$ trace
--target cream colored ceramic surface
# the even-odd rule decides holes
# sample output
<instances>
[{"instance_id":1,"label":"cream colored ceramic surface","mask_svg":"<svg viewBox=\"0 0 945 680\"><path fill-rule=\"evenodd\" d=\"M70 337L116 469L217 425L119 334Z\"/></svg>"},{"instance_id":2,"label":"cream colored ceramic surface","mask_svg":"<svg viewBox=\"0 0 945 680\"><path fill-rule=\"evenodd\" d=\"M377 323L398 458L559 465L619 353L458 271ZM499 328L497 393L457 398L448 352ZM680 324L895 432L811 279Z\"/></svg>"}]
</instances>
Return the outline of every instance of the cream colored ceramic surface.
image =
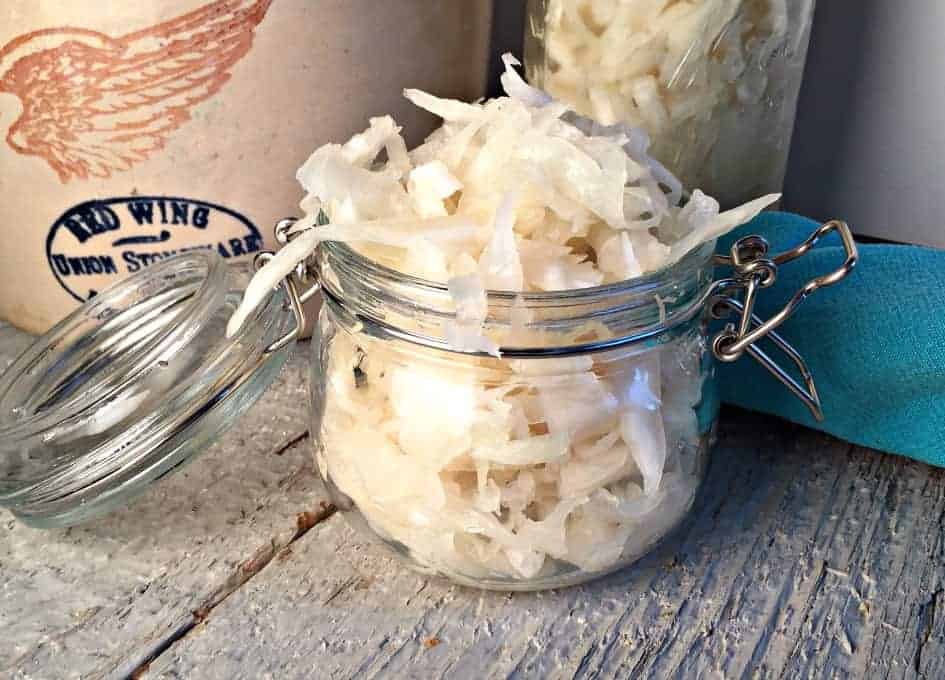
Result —
<instances>
[{"instance_id":1,"label":"cream colored ceramic surface","mask_svg":"<svg viewBox=\"0 0 945 680\"><path fill-rule=\"evenodd\" d=\"M86 297L157 256L194 246L215 247L237 257L269 243L272 223L295 212L301 196L293 175L310 151L324 142L346 138L366 125L368 116L393 113L415 144L435 122L411 108L400 95L406 85L464 98L480 97L485 86L491 2L436 3L414 0L378 3L370 0L167 0L107 4L96 0L7 0L0 11L0 317L33 332L45 329ZM69 211L90 201L103 201L90 210ZM151 201L154 196L180 200Z\"/></svg>"}]
</instances>

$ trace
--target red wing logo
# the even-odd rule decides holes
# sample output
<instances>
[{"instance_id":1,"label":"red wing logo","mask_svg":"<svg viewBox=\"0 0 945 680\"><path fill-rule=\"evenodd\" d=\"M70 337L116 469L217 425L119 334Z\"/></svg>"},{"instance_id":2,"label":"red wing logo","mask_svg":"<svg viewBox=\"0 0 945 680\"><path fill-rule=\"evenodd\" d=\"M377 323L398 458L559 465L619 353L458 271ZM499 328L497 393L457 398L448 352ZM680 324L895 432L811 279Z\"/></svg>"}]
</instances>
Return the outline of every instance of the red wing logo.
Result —
<instances>
[{"instance_id":1,"label":"red wing logo","mask_svg":"<svg viewBox=\"0 0 945 680\"><path fill-rule=\"evenodd\" d=\"M191 118L191 108L216 94L230 78L230 70L250 50L256 28L264 18L273 0L218 0L194 11L148 29L115 38L93 31L66 27L38 31L16 38L0 49L0 91L18 96L24 111L10 129L6 141L17 153L44 158L64 183L73 179L104 178L129 169L163 148L169 136Z\"/></svg>"}]
</instances>

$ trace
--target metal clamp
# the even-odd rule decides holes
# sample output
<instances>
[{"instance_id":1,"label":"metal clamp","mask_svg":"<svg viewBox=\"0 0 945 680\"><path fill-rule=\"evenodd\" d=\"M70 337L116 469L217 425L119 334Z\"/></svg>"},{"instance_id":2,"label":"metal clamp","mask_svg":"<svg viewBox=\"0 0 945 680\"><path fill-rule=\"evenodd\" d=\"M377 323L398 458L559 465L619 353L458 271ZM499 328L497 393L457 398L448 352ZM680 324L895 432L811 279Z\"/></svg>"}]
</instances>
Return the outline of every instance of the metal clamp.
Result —
<instances>
[{"instance_id":1,"label":"metal clamp","mask_svg":"<svg viewBox=\"0 0 945 680\"><path fill-rule=\"evenodd\" d=\"M858 259L858 250L849 227L845 222L834 220L824 224L802 243L794 248L774 256L768 256L769 243L760 236L746 236L732 245L730 256L715 256L716 264L733 267L733 276L716 282L709 302L712 316L717 319L728 318L734 310L739 316L737 323L728 323L713 339L712 347L714 355L722 362L735 362L747 353L763 366L803 402L817 420L822 421L824 416L814 380L801 355L776 331L796 310L807 297L819 289L833 285L845 278L854 268ZM776 281L779 266L801 257L812 249L820 239L834 231L839 234L846 254L845 262L835 271L811 280L800 289L777 314L766 321L759 318L753 311L759 290L772 286ZM790 359L799 371L804 384L793 377L756 344L763 338L767 338Z\"/></svg>"},{"instance_id":2,"label":"metal clamp","mask_svg":"<svg viewBox=\"0 0 945 680\"><path fill-rule=\"evenodd\" d=\"M317 274L307 267L305 263L300 263L294 272L284 278L281 284L295 319L295 325L293 329L267 347L263 353L267 356L277 352L298 339L306 325L306 318L303 305L321 289ZM275 227L275 238L280 245L285 246L299 233L291 234L291 228L298 221L294 218L286 218L278 222ZM271 251L262 251L254 259L254 269L258 271L271 261L275 254Z\"/></svg>"}]
</instances>

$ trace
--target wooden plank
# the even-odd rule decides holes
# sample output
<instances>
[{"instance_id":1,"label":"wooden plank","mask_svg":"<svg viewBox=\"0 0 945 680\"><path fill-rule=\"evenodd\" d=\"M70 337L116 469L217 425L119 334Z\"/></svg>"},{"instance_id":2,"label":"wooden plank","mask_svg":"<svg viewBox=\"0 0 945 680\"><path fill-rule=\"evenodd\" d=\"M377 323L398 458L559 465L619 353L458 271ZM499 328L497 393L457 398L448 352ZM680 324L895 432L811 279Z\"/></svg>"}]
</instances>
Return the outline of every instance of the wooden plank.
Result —
<instances>
[{"instance_id":1,"label":"wooden plank","mask_svg":"<svg viewBox=\"0 0 945 680\"><path fill-rule=\"evenodd\" d=\"M160 678L538 677L781 678L942 677L945 616L943 612L945 476L941 470L851 446L806 430L748 414L728 412L697 514L674 539L632 568L594 584L555 592L515 595L474 591L423 578L405 569L334 516L295 543L276 563L224 602L197 628L160 656L150 670Z\"/></svg>"},{"instance_id":2,"label":"wooden plank","mask_svg":"<svg viewBox=\"0 0 945 680\"><path fill-rule=\"evenodd\" d=\"M307 346L294 357L274 388L222 440L184 470L164 480L133 505L97 522L68 530L36 531L16 523L7 511L0 516L0 677L44 678L126 676L195 625L240 585L266 567L277 553L318 522L321 493L312 468L307 437L307 388L305 379ZM0 370L31 341L25 335L0 323Z\"/></svg>"},{"instance_id":3,"label":"wooden plank","mask_svg":"<svg viewBox=\"0 0 945 680\"><path fill-rule=\"evenodd\" d=\"M121 677L147 669L159 677L597 677L942 677L945 646L945 474L940 470L846 445L803 429L743 413L728 411L698 512L673 540L631 569L589 586L539 594L480 593L414 575L348 528L341 518L318 513L321 491L311 471L305 429L304 355L299 355L266 399L196 463L160 485L124 512L72 531L37 532L0 518L0 677ZM29 340L0 324L0 369Z\"/></svg>"}]
</instances>

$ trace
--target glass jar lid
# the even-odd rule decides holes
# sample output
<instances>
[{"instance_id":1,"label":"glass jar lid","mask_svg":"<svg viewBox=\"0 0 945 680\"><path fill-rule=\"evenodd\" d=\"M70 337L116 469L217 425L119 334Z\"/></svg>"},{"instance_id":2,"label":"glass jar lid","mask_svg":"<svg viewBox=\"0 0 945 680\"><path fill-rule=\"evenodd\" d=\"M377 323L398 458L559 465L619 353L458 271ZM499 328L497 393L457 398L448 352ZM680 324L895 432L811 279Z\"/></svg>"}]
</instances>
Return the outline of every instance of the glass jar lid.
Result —
<instances>
[{"instance_id":1,"label":"glass jar lid","mask_svg":"<svg viewBox=\"0 0 945 680\"><path fill-rule=\"evenodd\" d=\"M151 483L181 467L205 448L266 390L287 360L292 344L278 344L294 327L295 317L282 289L275 290L235 337L226 338L226 322L238 304L251 272L248 267L230 267L214 251L195 251L165 260L128 278L88 301L38 340L0 376L0 505L9 508L22 522L39 527L68 526L100 516L143 492Z\"/></svg>"}]
</instances>

